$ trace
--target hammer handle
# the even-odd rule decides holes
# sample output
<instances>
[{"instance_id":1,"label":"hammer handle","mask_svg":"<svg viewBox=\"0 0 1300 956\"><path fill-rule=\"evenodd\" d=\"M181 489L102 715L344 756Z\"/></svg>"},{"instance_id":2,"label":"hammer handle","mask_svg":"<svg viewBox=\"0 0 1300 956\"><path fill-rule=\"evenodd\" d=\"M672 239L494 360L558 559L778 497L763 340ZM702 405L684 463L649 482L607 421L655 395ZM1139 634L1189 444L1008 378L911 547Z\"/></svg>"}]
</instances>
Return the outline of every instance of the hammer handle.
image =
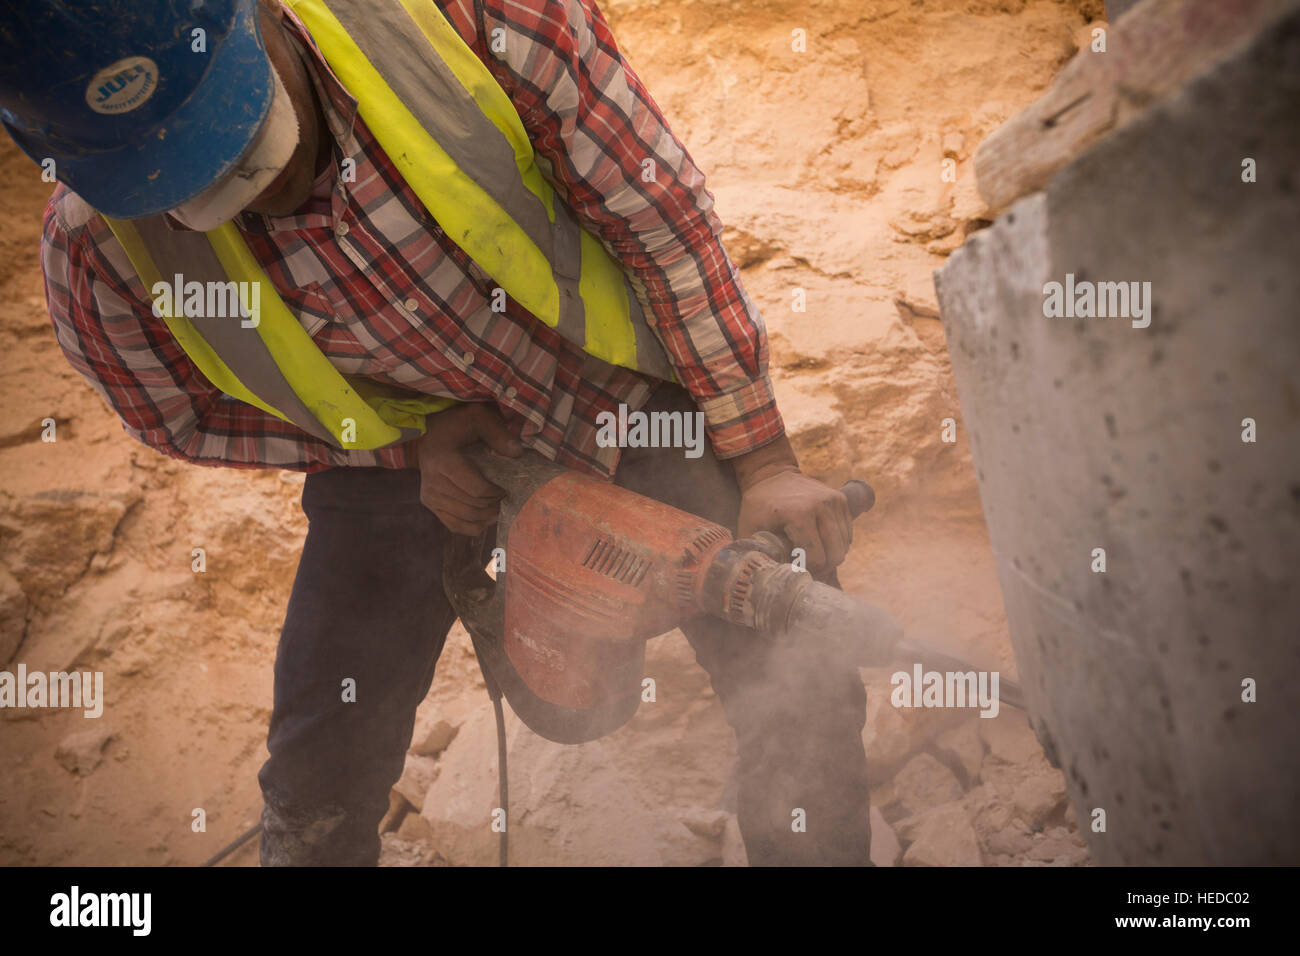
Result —
<instances>
[{"instance_id":1,"label":"hammer handle","mask_svg":"<svg viewBox=\"0 0 1300 956\"><path fill-rule=\"evenodd\" d=\"M481 443L476 443L462 450L489 480L511 491L516 489L522 480L528 487L530 492L537 483L562 472L563 467L547 460L535 452L526 452L523 456L513 459L497 456ZM860 479L850 479L840 489L847 499L851 517L855 518L868 511L874 506L876 499L874 491L868 483Z\"/></svg>"},{"instance_id":2,"label":"hammer handle","mask_svg":"<svg viewBox=\"0 0 1300 956\"><path fill-rule=\"evenodd\" d=\"M842 486L840 490L847 498L851 516L855 518L868 511L874 506L876 498L873 488L866 482L860 479L851 479Z\"/></svg>"}]
</instances>

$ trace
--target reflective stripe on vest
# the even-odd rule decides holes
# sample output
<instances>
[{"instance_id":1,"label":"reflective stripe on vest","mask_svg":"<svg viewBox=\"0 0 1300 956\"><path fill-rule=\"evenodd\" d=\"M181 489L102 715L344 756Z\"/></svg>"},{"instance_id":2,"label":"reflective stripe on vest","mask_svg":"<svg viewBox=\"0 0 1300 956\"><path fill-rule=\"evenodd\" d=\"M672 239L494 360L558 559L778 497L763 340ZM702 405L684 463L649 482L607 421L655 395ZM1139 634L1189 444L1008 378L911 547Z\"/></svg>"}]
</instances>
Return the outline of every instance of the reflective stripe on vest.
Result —
<instances>
[{"instance_id":1,"label":"reflective stripe on vest","mask_svg":"<svg viewBox=\"0 0 1300 956\"><path fill-rule=\"evenodd\" d=\"M669 380L676 380L663 347L646 322L641 304L622 268L596 237L584 230L538 169L532 145L512 102L483 63L430 0L286 0L307 27L334 72L357 99L359 113L402 176L440 226L508 295L539 319L596 358Z\"/></svg>"},{"instance_id":2,"label":"reflective stripe on vest","mask_svg":"<svg viewBox=\"0 0 1300 956\"><path fill-rule=\"evenodd\" d=\"M172 301L169 309L157 308L172 334L203 375L221 391L295 425L329 444L348 450L371 450L410 440L424 433L424 416L457 403L448 397L400 395L376 382L341 374L327 359L279 296L236 229L229 223L207 233L171 231L159 216L126 222L103 217L125 249L141 281L152 292L160 282L169 287L177 274L186 282L260 282L257 325L246 329L237 316L184 315L183 302Z\"/></svg>"},{"instance_id":3,"label":"reflective stripe on vest","mask_svg":"<svg viewBox=\"0 0 1300 956\"><path fill-rule=\"evenodd\" d=\"M584 230L538 169L528 137L509 97L430 0L287 0L309 30L333 70L357 99L360 115L405 180L446 233L515 300L582 350L607 362L673 381L676 376L623 270L598 239ZM285 305L232 223L203 234L168 229L161 216L129 222L106 219L148 289L179 274L187 282L260 282L261 315L255 334L235 319L164 314L168 327L201 372L218 388L343 449L372 449L407 440L424 432L424 416L456 403L451 399L416 395L336 371Z\"/></svg>"}]
</instances>

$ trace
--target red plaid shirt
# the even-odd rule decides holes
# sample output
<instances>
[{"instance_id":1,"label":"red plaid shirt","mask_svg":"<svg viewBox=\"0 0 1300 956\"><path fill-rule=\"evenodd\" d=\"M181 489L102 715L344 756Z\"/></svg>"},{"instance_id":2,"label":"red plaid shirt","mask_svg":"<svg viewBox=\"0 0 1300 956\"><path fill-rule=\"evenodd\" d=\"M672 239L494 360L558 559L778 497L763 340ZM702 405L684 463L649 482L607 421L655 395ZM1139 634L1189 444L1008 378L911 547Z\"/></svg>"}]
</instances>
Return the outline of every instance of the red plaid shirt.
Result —
<instances>
[{"instance_id":1,"label":"red plaid shirt","mask_svg":"<svg viewBox=\"0 0 1300 956\"><path fill-rule=\"evenodd\" d=\"M237 225L283 300L339 371L463 402L494 402L523 443L564 464L608 477L617 467L618 449L597 447L598 414L643 405L655 380L591 358L512 301L504 314L480 311L495 284L431 219L358 115L355 100L332 72L301 22L286 9L284 19L305 53L336 150L307 204L291 217L240 216ZM767 373L767 342L763 324L719 240L722 227L701 174L614 43L608 24L591 0L483 0L486 28L504 28L504 55L490 54L476 27L472 0L440 0L439 7L508 93L534 145L540 168L585 224L624 265L681 381L700 405L716 455L726 459L766 444L784 431ZM60 344L70 362L117 412L130 436L168 455L204 464L314 471L338 465L407 467L406 445L371 451L342 451L218 390L202 376L151 309L151 298L104 221L62 185L47 206L42 254L48 306ZM656 182L641 182L642 160L656 161ZM490 316L473 327L462 317Z\"/></svg>"}]
</instances>

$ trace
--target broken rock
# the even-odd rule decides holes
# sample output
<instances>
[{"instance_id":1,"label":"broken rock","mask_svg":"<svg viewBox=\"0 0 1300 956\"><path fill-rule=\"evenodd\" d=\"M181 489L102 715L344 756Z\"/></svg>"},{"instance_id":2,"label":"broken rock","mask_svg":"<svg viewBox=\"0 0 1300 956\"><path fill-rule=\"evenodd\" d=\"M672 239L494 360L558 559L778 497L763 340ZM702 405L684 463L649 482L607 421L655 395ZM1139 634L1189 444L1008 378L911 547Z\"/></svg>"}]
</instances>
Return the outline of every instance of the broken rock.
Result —
<instances>
[{"instance_id":1,"label":"broken rock","mask_svg":"<svg viewBox=\"0 0 1300 956\"><path fill-rule=\"evenodd\" d=\"M94 728L69 735L62 740L55 751L55 758L64 769L80 776L87 776L97 768L103 759L103 751L108 743L116 735L106 728Z\"/></svg>"},{"instance_id":2,"label":"broken rock","mask_svg":"<svg viewBox=\"0 0 1300 956\"><path fill-rule=\"evenodd\" d=\"M1055 865L1076 866L1081 865L1088 860L1088 853L1082 837L1063 827L1055 827L1043 833L1036 834L1032 846L1028 852L1029 859L1051 863Z\"/></svg>"},{"instance_id":3,"label":"broken rock","mask_svg":"<svg viewBox=\"0 0 1300 956\"><path fill-rule=\"evenodd\" d=\"M381 821L379 828L381 834L396 830L402 819L413 809L411 804L400 794L395 790L390 790L389 799L389 807Z\"/></svg>"},{"instance_id":4,"label":"broken rock","mask_svg":"<svg viewBox=\"0 0 1300 956\"><path fill-rule=\"evenodd\" d=\"M722 810L708 810L701 808L684 808L678 812L679 818L689 831L698 836L713 840L721 840L723 836L730 814Z\"/></svg>"},{"instance_id":5,"label":"broken rock","mask_svg":"<svg viewBox=\"0 0 1300 956\"><path fill-rule=\"evenodd\" d=\"M1041 765L1026 767L993 764L984 770L985 779L996 791L1000 799L1010 806L1014 815L1033 827L1039 827L1056 820L1063 820L1066 801L1064 778L1060 772L1053 769L1043 761Z\"/></svg>"},{"instance_id":6,"label":"broken rock","mask_svg":"<svg viewBox=\"0 0 1300 956\"><path fill-rule=\"evenodd\" d=\"M398 838L410 842L429 842L432 838L432 830L428 822L417 814L411 813L405 817L396 832Z\"/></svg>"},{"instance_id":7,"label":"broken rock","mask_svg":"<svg viewBox=\"0 0 1300 956\"><path fill-rule=\"evenodd\" d=\"M417 734L408 753L418 756L429 757L436 756L445 750L455 737L459 729L447 721L439 719L421 733L417 730Z\"/></svg>"},{"instance_id":8,"label":"broken rock","mask_svg":"<svg viewBox=\"0 0 1300 956\"><path fill-rule=\"evenodd\" d=\"M914 816L938 806L960 800L963 794L963 788L953 773L933 756L924 753L912 758L897 774L892 781L896 800L905 815Z\"/></svg>"},{"instance_id":9,"label":"broken rock","mask_svg":"<svg viewBox=\"0 0 1300 956\"><path fill-rule=\"evenodd\" d=\"M905 829L911 834L912 841L903 857L903 866L981 866L982 860L975 833L961 804L950 804L930 810L916 818L910 818L906 829L900 824L900 834Z\"/></svg>"},{"instance_id":10,"label":"broken rock","mask_svg":"<svg viewBox=\"0 0 1300 956\"><path fill-rule=\"evenodd\" d=\"M426 795L438 775L439 767L437 761L430 757L408 755L399 781L394 785L393 790L411 804L418 814L423 808Z\"/></svg>"},{"instance_id":11,"label":"broken rock","mask_svg":"<svg viewBox=\"0 0 1300 956\"><path fill-rule=\"evenodd\" d=\"M973 786L978 782L980 770L984 757L985 744L980 735L979 724L980 718L976 718L944 732L935 741L936 750L941 756L961 767L965 774L966 786Z\"/></svg>"},{"instance_id":12,"label":"broken rock","mask_svg":"<svg viewBox=\"0 0 1300 956\"><path fill-rule=\"evenodd\" d=\"M1014 765L1026 765L1040 762L1045 766L1050 766L1043 755L1041 744L1023 714L1010 708L1003 708L996 718L982 718L978 720L979 731L989 749L988 759Z\"/></svg>"}]
</instances>

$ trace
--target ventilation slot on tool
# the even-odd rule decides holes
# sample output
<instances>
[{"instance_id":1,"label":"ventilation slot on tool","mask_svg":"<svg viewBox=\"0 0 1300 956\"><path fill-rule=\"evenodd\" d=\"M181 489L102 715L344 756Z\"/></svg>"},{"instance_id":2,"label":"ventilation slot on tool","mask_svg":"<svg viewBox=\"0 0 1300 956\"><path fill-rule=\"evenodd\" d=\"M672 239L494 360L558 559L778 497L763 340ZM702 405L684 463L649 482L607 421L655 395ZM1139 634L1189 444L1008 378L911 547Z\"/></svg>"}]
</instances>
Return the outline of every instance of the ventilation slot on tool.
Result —
<instances>
[{"instance_id":1,"label":"ventilation slot on tool","mask_svg":"<svg viewBox=\"0 0 1300 956\"><path fill-rule=\"evenodd\" d=\"M585 567L626 584L638 586L649 569L649 563L628 549L620 547L608 538L598 538L593 544L582 563Z\"/></svg>"},{"instance_id":2,"label":"ventilation slot on tool","mask_svg":"<svg viewBox=\"0 0 1300 956\"><path fill-rule=\"evenodd\" d=\"M689 566L694 566L709 547L713 544L729 536L721 527L708 527L696 536L687 547L683 555L684 562Z\"/></svg>"}]
</instances>

